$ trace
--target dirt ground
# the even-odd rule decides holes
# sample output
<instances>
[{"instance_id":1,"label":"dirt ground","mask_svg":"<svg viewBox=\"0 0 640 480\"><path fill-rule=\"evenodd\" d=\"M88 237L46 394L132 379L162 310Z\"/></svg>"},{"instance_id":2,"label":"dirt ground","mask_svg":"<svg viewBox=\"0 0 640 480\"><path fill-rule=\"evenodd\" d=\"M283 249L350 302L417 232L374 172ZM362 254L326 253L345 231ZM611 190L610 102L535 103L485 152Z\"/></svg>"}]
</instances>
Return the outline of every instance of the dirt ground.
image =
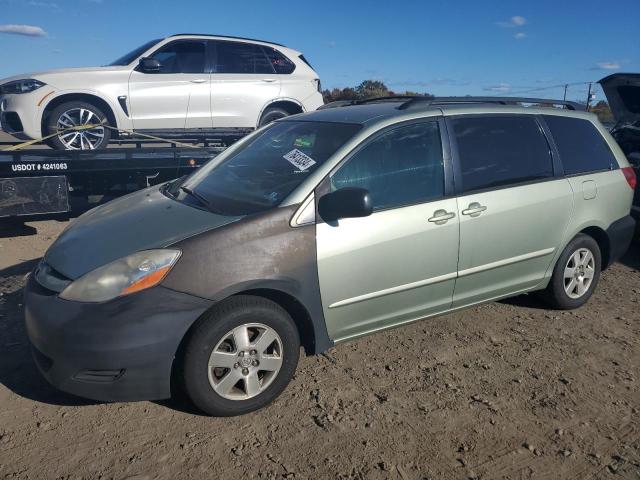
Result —
<instances>
[{"instance_id":1,"label":"dirt ground","mask_svg":"<svg viewBox=\"0 0 640 480\"><path fill-rule=\"evenodd\" d=\"M66 224L57 222L30 223L37 233L17 229L0 238L0 479L175 479L179 478L340 479L560 479L640 478L640 244L636 243L622 261L604 273L597 292L586 307L572 312L548 311L532 297L521 297L417 323L339 346L322 356L302 358L296 376L282 396L266 409L243 417L220 419L201 416L185 401L99 404L56 392L39 375L29 355L21 302L22 279Z\"/></svg>"}]
</instances>

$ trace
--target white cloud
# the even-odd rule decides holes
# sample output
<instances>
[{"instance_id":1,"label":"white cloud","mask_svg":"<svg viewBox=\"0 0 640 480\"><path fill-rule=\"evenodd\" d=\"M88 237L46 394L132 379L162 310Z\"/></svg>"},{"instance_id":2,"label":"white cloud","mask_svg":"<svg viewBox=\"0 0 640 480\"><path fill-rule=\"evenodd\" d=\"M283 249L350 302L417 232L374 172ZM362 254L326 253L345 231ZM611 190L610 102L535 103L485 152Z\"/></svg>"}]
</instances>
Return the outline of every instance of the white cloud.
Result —
<instances>
[{"instance_id":1,"label":"white cloud","mask_svg":"<svg viewBox=\"0 0 640 480\"><path fill-rule=\"evenodd\" d=\"M34 0L28 1L28 5L35 7L42 8L48 8L55 9L59 8L58 4L57 3L49 2L45 2Z\"/></svg>"},{"instance_id":2,"label":"white cloud","mask_svg":"<svg viewBox=\"0 0 640 480\"><path fill-rule=\"evenodd\" d=\"M504 21L496 22L497 25L502 27L509 28L513 28L520 27L526 24L527 22L526 18L525 18L521 16L512 16L508 21Z\"/></svg>"},{"instance_id":3,"label":"white cloud","mask_svg":"<svg viewBox=\"0 0 640 480\"><path fill-rule=\"evenodd\" d=\"M389 81L389 84L394 86L409 87L421 87L444 86L466 86L471 84L471 82L467 80L456 80L454 79L441 77L428 80L409 79L397 81Z\"/></svg>"},{"instance_id":4,"label":"white cloud","mask_svg":"<svg viewBox=\"0 0 640 480\"><path fill-rule=\"evenodd\" d=\"M514 35L514 37L515 39L520 40L525 38L528 36L523 32L519 32Z\"/></svg>"},{"instance_id":5,"label":"white cloud","mask_svg":"<svg viewBox=\"0 0 640 480\"><path fill-rule=\"evenodd\" d=\"M504 83L499 83L501 84L492 85L484 87L483 90L493 92L501 93L505 93L510 92L511 88L510 84Z\"/></svg>"},{"instance_id":6,"label":"white cloud","mask_svg":"<svg viewBox=\"0 0 640 480\"><path fill-rule=\"evenodd\" d=\"M604 62L599 62L596 64L599 69L612 70L618 69L621 67L619 62L615 61L602 61Z\"/></svg>"},{"instance_id":7,"label":"white cloud","mask_svg":"<svg viewBox=\"0 0 640 480\"><path fill-rule=\"evenodd\" d=\"M4 24L0 26L0 33L12 34L17 35L36 37L42 37L47 36L47 32L40 27L36 26L20 24Z\"/></svg>"}]
</instances>

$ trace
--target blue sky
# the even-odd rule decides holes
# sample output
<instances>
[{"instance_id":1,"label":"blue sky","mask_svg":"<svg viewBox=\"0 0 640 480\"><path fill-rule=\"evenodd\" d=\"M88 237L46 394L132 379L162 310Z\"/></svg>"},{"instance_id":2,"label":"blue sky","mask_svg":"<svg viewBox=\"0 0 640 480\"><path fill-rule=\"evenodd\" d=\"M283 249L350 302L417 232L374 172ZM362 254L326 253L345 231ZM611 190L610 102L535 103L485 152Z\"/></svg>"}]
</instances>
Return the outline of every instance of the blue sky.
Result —
<instances>
[{"instance_id":1,"label":"blue sky","mask_svg":"<svg viewBox=\"0 0 640 480\"><path fill-rule=\"evenodd\" d=\"M60 67L102 65L150 39L182 32L214 33L266 39L285 44L303 52L321 76L324 87L354 86L364 79L379 79L395 90L425 91L438 95L532 95L548 97L562 97L561 84L596 80L616 71L640 72L640 0L548 0L526 1L476 0L368 2L342 1L311 2L284 0L207 1L89 0L0 0L0 73L0 77ZM571 85L568 97L582 99L586 96L586 85Z\"/></svg>"}]
</instances>

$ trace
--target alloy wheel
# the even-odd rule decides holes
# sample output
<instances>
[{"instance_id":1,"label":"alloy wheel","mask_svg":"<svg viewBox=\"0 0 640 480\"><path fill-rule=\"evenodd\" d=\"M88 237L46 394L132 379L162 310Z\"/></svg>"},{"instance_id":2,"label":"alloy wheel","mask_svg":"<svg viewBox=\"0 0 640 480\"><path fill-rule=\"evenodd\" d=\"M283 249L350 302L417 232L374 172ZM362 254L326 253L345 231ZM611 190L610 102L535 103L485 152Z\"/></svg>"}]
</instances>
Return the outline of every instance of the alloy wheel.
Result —
<instances>
[{"instance_id":1,"label":"alloy wheel","mask_svg":"<svg viewBox=\"0 0 640 480\"><path fill-rule=\"evenodd\" d=\"M97 127L85 130L73 131L69 131L59 134L58 138L67 150L92 150L99 147L104 140L105 130L104 126L95 126ZM56 127L58 131L64 130L73 127L88 125L96 125L102 122L96 113L86 108L73 108L66 111L60 115L56 123Z\"/></svg>"},{"instance_id":2,"label":"alloy wheel","mask_svg":"<svg viewBox=\"0 0 640 480\"><path fill-rule=\"evenodd\" d=\"M257 396L270 386L277 375L282 365L283 357L283 347L281 338L274 329L266 325L258 323L252 323L238 326L225 334L213 350L209 358L208 367L209 382L214 391L224 398L232 400L244 400Z\"/></svg>"},{"instance_id":3,"label":"alloy wheel","mask_svg":"<svg viewBox=\"0 0 640 480\"><path fill-rule=\"evenodd\" d=\"M580 248L571 255L565 267L564 274L564 288L566 293L570 298L575 299L581 298L589 289L593 281L595 273L595 260L594 256L590 250L585 248Z\"/></svg>"}]
</instances>

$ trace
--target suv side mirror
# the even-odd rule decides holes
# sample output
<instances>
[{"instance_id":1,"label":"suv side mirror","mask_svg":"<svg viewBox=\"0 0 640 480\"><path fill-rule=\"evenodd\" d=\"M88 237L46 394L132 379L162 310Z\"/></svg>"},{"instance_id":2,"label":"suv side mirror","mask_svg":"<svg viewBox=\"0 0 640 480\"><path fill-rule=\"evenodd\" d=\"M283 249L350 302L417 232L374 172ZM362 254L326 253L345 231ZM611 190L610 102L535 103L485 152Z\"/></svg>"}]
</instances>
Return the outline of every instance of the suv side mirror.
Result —
<instances>
[{"instance_id":1,"label":"suv side mirror","mask_svg":"<svg viewBox=\"0 0 640 480\"><path fill-rule=\"evenodd\" d=\"M320 215L325 221L330 222L343 218L365 217L371 215L373 210L373 206L370 195L368 190L361 188L346 187L327 194L321 197L318 202L318 211Z\"/></svg>"},{"instance_id":2,"label":"suv side mirror","mask_svg":"<svg viewBox=\"0 0 640 480\"><path fill-rule=\"evenodd\" d=\"M149 57L144 57L139 60L139 68L142 72L147 73L155 73L160 72L162 66L159 60Z\"/></svg>"}]
</instances>

